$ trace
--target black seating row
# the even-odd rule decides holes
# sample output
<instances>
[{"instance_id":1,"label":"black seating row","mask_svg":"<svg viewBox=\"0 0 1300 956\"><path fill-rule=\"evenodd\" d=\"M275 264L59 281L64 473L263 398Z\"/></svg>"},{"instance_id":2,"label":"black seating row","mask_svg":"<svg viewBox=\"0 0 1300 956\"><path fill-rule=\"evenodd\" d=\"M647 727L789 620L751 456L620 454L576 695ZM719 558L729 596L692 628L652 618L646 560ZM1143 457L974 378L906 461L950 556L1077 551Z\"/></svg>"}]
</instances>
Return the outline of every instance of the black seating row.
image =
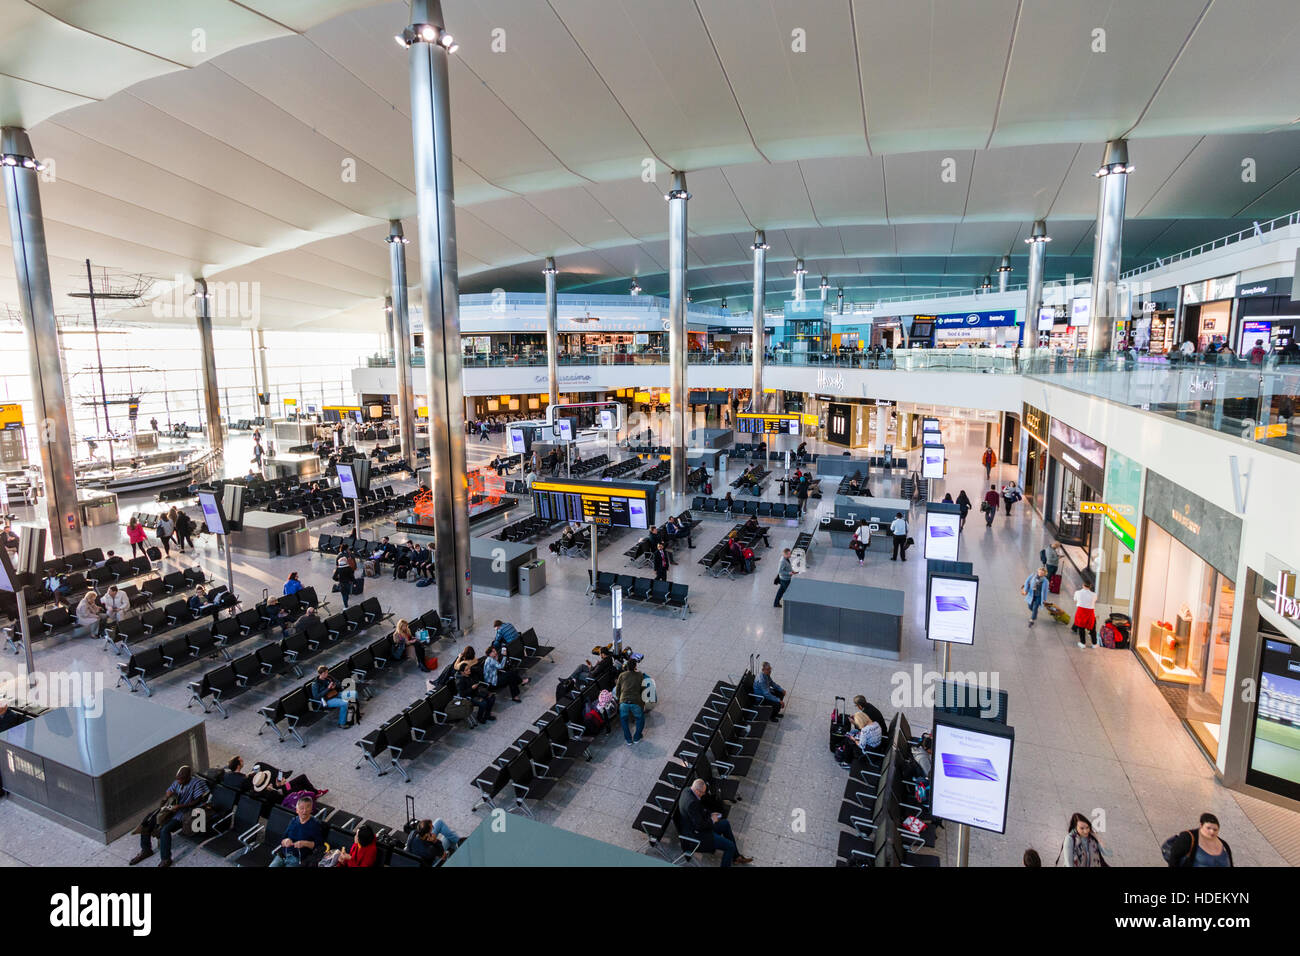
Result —
<instances>
[{"instance_id":1,"label":"black seating row","mask_svg":"<svg viewBox=\"0 0 1300 956\"><path fill-rule=\"evenodd\" d=\"M603 469L611 463L608 454L603 454L587 459L582 459L571 464L569 469L571 474L576 477L581 477Z\"/></svg>"},{"instance_id":2,"label":"black seating row","mask_svg":"<svg viewBox=\"0 0 1300 956\"><path fill-rule=\"evenodd\" d=\"M705 514L742 515L757 517L769 517L784 520L799 519L801 514L798 503L771 502L748 499L728 501L724 498L694 496L691 509Z\"/></svg>"},{"instance_id":3,"label":"black seating row","mask_svg":"<svg viewBox=\"0 0 1300 956\"><path fill-rule=\"evenodd\" d=\"M613 719L603 720L599 729L584 720L584 715L595 705L602 690L613 690L617 674L609 660L601 660L571 695L559 699L533 723L532 727L503 750L472 782L480 798L472 809L476 811L482 806L497 808L496 800L507 788L511 789L515 808L532 817L533 812L529 804L544 801L581 756L586 761L592 760L590 746L602 735L610 734Z\"/></svg>"},{"instance_id":4,"label":"black seating row","mask_svg":"<svg viewBox=\"0 0 1300 956\"><path fill-rule=\"evenodd\" d=\"M532 515L502 527L493 537L497 540L504 541L517 542L530 540L548 532L554 528L557 522L536 515Z\"/></svg>"},{"instance_id":5,"label":"black seating row","mask_svg":"<svg viewBox=\"0 0 1300 956\"><path fill-rule=\"evenodd\" d=\"M131 607L144 607L152 609L153 602L160 598L179 595L207 581L204 572L197 567L169 573L160 578L146 579L138 588L132 584L123 589L128 596ZM63 604L56 604L39 614L28 614L28 631L34 641L75 629L78 625L73 611ZM16 654L20 652L22 641L21 627L15 620L0 631L5 643ZM132 622L150 611L145 611L140 615L131 615L112 625L105 632L106 643L111 647L114 643L109 635L123 627L130 631L133 626ZM184 599L172 603L185 606Z\"/></svg>"},{"instance_id":6,"label":"black seating row","mask_svg":"<svg viewBox=\"0 0 1300 956\"><path fill-rule=\"evenodd\" d=\"M172 607L161 627L151 627L148 612L139 619L140 628L126 633L119 627L114 644L122 651L131 651L126 660L118 663L119 672L118 685L125 683L131 692L143 690L147 696L153 696L149 680L218 653L227 660L231 659L228 648L239 642L265 632L276 626L286 627L313 606L299 600L309 589L295 595L271 599L254 607L235 612L236 600L216 602L194 611L184 605ZM176 630L161 641L145 646L130 647L129 641L138 637L145 639ZM230 616L220 618L220 610L232 609ZM207 617L212 617L211 623L195 624ZM308 598L314 601L314 591Z\"/></svg>"},{"instance_id":7,"label":"black seating row","mask_svg":"<svg viewBox=\"0 0 1300 956\"><path fill-rule=\"evenodd\" d=\"M642 466L642 460L636 457L632 457L606 467L602 470L600 478L620 478Z\"/></svg>"},{"instance_id":8,"label":"black seating row","mask_svg":"<svg viewBox=\"0 0 1300 956\"><path fill-rule=\"evenodd\" d=\"M704 780L708 787L705 798L711 808L721 808L738 799L739 779L750 772L771 711L752 691L756 658L751 656L749 665L738 682L719 681L687 730L631 826L646 836L651 847L673 863L692 862L700 847L699 839L684 834L678 824L678 805L683 794L697 778ZM677 830L679 855L669 858L660 845L671 827Z\"/></svg>"},{"instance_id":9,"label":"black seating row","mask_svg":"<svg viewBox=\"0 0 1300 956\"><path fill-rule=\"evenodd\" d=\"M724 576L733 577L738 573L745 573L742 564L734 555L730 545L733 535L742 550L748 548L756 554L754 560L758 560L757 553L760 547L768 543L766 528L758 523L757 518L751 517L744 522L738 523L699 559L697 563L703 567L706 572L715 577Z\"/></svg>"},{"instance_id":10,"label":"black seating row","mask_svg":"<svg viewBox=\"0 0 1300 956\"><path fill-rule=\"evenodd\" d=\"M664 581L624 574L616 574L609 572L599 572L589 586L590 604L598 597L609 597L615 584L621 587L624 602L654 607L665 607L679 610L683 620L689 612L689 585L684 583Z\"/></svg>"},{"instance_id":11,"label":"black seating row","mask_svg":"<svg viewBox=\"0 0 1300 956\"><path fill-rule=\"evenodd\" d=\"M637 476L638 480L657 482L661 483L669 479L671 472L671 461L664 460L641 473Z\"/></svg>"},{"instance_id":12,"label":"black seating row","mask_svg":"<svg viewBox=\"0 0 1300 956\"><path fill-rule=\"evenodd\" d=\"M141 556L128 561L117 554L107 559L101 554L98 561L103 563L98 567L62 573L60 583L66 590L63 601L74 604L90 588L105 588L112 584L130 580L153 573L153 566L147 556ZM40 609L43 605L55 600L54 594L46 588L44 580L35 580L33 575L17 574L15 584L23 586L23 595L29 614ZM15 593L7 591L0 591L0 614L9 619L16 619L17 607Z\"/></svg>"},{"instance_id":13,"label":"black seating row","mask_svg":"<svg viewBox=\"0 0 1300 956\"><path fill-rule=\"evenodd\" d=\"M882 754L864 753L853 762L839 816L839 823L849 830L840 834L837 850L837 866L880 867L937 867L941 865L940 856L922 851L934 845L936 832L928 806L915 802L915 763L912 757L913 744L906 719L900 712L893 719L885 736ZM919 834L902 825L912 816L926 826Z\"/></svg>"}]
</instances>

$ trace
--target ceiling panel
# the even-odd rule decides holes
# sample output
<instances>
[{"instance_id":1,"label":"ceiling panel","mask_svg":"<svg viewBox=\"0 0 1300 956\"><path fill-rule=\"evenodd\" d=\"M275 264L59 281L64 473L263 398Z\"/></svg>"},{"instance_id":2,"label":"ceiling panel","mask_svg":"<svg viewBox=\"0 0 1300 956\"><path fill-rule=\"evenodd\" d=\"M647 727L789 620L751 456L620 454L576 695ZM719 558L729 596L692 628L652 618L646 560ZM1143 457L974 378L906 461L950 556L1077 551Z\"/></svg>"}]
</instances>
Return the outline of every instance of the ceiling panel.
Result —
<instances>
[{"instance_id":1,"label":"ceiling panel","mask_svg":"<svg viewBox=\"0 0 1300 956\"><path fill-rule=\"evenodd\" d=\"M799 164L803 181L810 196L817 221L826 226L886 223L884 166L882 159L863 156L852 156L839 158L803 160Z\"/></svg>"},{"instance_id":2,"label":"ceiling panel","mask_svg":"<svg viewBox=\"0 0 1300 956\"><path fill-rule=\"evenodd\" d=\"M775 229L787 226L801 226L815 224L815 218L807 187L799 164L791 162L774 164L752 163L741 166L726 166L722 171L744 210L748 219L756 228Z\"/></svg>"},{"instance_id":3,"label":"ceiling panel","mask_svg":"<svg viewBox=\"0 0 1300 956\"><path fill-rule=\"evenodd\" d=\"M469 215L503 235L509 236L512 241L536 256L540 260L549 255L561 255L582 249L582 244L564 231L523 198L518 197L474 205L462 215Z\"/></svg>"},{"instance_id":4,"label":"ceiling panel","mask_svg":"<svg viewBox=\"0 0 1300 956\"><path fill-rule=\"evenodd\" d=\"M995 222L1015 218L1033 220L1045 216L1071 168L1079 148L1077 144L1067 143L998 149L979 152L974 156L974 170L964 212L965 221Z\"/></svg>"},{"instance_id":5,"label":"ceiling panel","mask_svg":"<svg viewBox=\"0 0 1300 956\"><path fill-rule=\"evenodd\" d=\"M1215 132L1261 132L1291 124L1300 118L1295 92L1300 85L1300 59L1294 54L1300 42L1300 10L1294 0L1251 0L1247 3L1211 3L1203 20L1133 134L1144 137L1193 134L1207 131L1207 122L1213 122Z\"/></svg>"},{"instance_id":6,"label":"ceiling panel","mask_svg":"<svg viewBox=\"0 0 1300 956\"><path fill-rule=\"evenodd\" d=\"M569 235L576 237L581 236L585 245L595 248L613 244L622 244L631 240L631 235L618 222L590 193L586 187L578 186L565 189L531 193L527 199L535 209L556 224Z\"/></svg>"},{"instance_id":7,"label":"ceiling panel","mask_svg":"<svg viewBox=\"0 0 1300 956\"><path fill-rule=\"evenodd\" d=\"M551 0L550 4L649 145L653 154L679 170L755 161L762 158L751 139L693 0L659 0L655 4L630 0Z\"/></svg>"},{"instance_id":8,"label":"ceiling panel","mask_svg":"<svg viewBox=\"0 0 1300 956\"><path fill-rule=\"evenodd\" d=\"M842 3L809 3L804 0L699 0L698 6L754 140L767 159L777 162L866 152L866 143L849 6Z\"/></svg>"},{"instance_id":9,"label":"ceiling panel","mask_svg":"<svg viewBox=\"0 0 1300 956\"><path fill-rule=\"evenodd\" d=\"M1017 0L985 0L979 4L961 0L898 3L894 0L851 0L855 17L869 143L875 155L941 149L956 150L984 148L993 126L1017 9Z\"/></svg>"},{"instance_id":10,"label":"ceiling panel","mask_svg":"<svg viewBox=\"0 0 1300 956\"><path fill-rule=\"evenodd\" d=\"M1123 135L1135 123L1205 7L1205 0L1162 0L1158 3L1116 3L1112 0L1024 0L1013 52L991 146L1008 146L1037 143L1106 141Z\"/></svg>"},{"instance_id":11,"label":"ceiling panel","mask_svg":"<svg viewBox=\"0 0 1300 956\"><path fill-rule=\"evenodd\" d=\"M955 151L950 153L926 152L884 157L884 165L889 221L895 223L915 223L932 222L938 219L957 219L962 217L972 179L975 153L971 151Z\"/></svg>"},{"instance_id":12,"label":"ceiling panel","mask_svg":"<svg viewBox=\"0 0 1300 956\"><path fill-rule=\"evenodd\" d=\"M1295 173L1300 164L1300 131L1287 131L1269 135L1257 134L1203 139L1144 206L1133 211L1143 216L1168 217L1231 218L1253 204L1264 209L1268 218L1293 211L1296 207L1282 204L1287 197L1283 192L1266 202L1270 188Z\"/></svg>"}]
</instances>

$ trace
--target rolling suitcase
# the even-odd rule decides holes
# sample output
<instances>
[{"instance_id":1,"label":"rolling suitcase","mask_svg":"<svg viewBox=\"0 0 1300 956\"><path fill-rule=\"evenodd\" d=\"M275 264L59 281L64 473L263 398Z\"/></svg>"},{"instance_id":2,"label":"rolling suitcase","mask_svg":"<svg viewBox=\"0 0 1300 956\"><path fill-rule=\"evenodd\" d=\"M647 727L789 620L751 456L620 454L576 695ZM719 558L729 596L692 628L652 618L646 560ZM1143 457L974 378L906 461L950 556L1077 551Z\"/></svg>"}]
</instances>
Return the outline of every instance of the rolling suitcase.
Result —
<instances>
[{"instance_id":1,"label":"rolling suitcase","mask_svg":"<svg viewBox=\"0 0 1300 956\"><path fill-rule=\"evenodd\" d=\"M843 743L850 725L850 716L846 713L847 701L845 697L837 696L834 700L834 705L831 716L829 735L829 751L834 754L839 746Z\"/></svg>"},{"instance_id":2,"label":"rolling suitcase","mask_svg":"<svg viewBox=\"0 0 1300 956\"><path fill-rule=\"evenodd\" d=\"M1053 594L1059 594L1060 592L1062 580L1061 575L1058 573L1052 575L1049 581L1049 592Z\"/></svg>"}]
</instances>

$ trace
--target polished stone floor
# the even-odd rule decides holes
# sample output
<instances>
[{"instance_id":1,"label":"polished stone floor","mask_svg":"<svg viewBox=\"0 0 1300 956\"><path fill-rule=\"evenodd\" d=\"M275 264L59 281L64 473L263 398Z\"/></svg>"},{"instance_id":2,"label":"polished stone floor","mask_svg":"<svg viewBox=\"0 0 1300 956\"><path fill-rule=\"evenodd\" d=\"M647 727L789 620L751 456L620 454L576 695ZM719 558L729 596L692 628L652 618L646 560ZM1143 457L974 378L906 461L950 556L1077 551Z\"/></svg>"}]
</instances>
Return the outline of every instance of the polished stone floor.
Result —
<instances>
[{"instance_id":1,"label":"polished stone floor","mask_svg":"<svg viewBox=\"0 0 1300 956\"><path fill-rule=\"evenodd\" d=\"M924 560L891 563L885 550L870 551L865 568L847 550L833 552L820 541L807 574L814 578L901 588L908 592L902 661L895 662L783 644L780 612L772 607L775 550L749 578L716 580L700 573L689 551L670 578L691 584L689 619L629 606L624 613L624 641L645 656L644 669L658 681L659 705L648 717L645 741L629 749L615 733L594 748L594 761L575 767L537 813L540 820L628 848L644 849L646 839L630 826L669 754L717 679L741 674L751 654L772 663L775 676L791 695L787 718L767 732L731 817L743 851L763 866L832 866L840 829L836 822L845 776L827 750L827 724L834 697L864 694L890 716L896 676L934 669L938 658L923 636ZM982 582L977 643L954 651L954 670L984 672L1009 693L1009 719L1017 734L1007 834L973 832L971 865L1018 865L1025 847L1034 847L1051 866L1072 812L1105 813L1101 836L1115 865L1162 865L1159 843L1209 809L1218 815L1239 866L1285 864L1241 808L1250 799L1226 790L1134 656L1126 651L1078 649L1067 627L1044 619L1030 630L1018 588L1047 537L1040 519L1021 507L986 530L976 512L964 531L963 558L972 560ZM419 816L442 816L463 835L478 823L470 779L552 702L554 684L611 637L609 604L588 605L586 563L560 558L548 562L546 589L531 597L474 596L475 626L467 641L481 649L497 616L536 630L544 643L555 645L554 662L538 665L521 704L499 703L499 721L482 728L455 732L413 764L411 782L355 768L357 738L421 694L425 678L413 670L370 702L360 731L319 723L308 732L306 749L258 733L256 709L274 695L268 687L236 700L228 720L209 714L206 729L213 763L235 753L301 771L329 790L329 802L397 826L403 822L405 795L414 794ZM134 854L137 837L125 837L105 848L0 799L0 862L19 864L122 865ZM266 587L275 594L291 569L324 594L330 590L330 563L317 555L276 559L235 558L236 590L255 601ZM945 422L951 476L935 490L979 494L984 427ZM111 687L117 660L84 638L38 648L37 668L103 671ZM367 590L398 616L411 616L431 608L435 591L382 577L368 581ZM185 683L203 668L198 664L156 682L154 700L178 708L186 703ZM225 579L210 537L198 557L210 574ZM929 709L912 699L904 710L916 731L929 724ZM470 441L470 465L486 462L502 445ZM707 517L696 546L715 542L729 526ZM211 865L214 859L185 845L176 865ZM771 534L774 550L793 542L798 528L778 526ZM604 570L625 570L622 544L603 557ZM950 863L956 840L941 832L938 849ZM93 543L107 546L117 539L97 528ZM4 657L0 668L17 670L20 658Z\"/></svg>"}]
</instances>

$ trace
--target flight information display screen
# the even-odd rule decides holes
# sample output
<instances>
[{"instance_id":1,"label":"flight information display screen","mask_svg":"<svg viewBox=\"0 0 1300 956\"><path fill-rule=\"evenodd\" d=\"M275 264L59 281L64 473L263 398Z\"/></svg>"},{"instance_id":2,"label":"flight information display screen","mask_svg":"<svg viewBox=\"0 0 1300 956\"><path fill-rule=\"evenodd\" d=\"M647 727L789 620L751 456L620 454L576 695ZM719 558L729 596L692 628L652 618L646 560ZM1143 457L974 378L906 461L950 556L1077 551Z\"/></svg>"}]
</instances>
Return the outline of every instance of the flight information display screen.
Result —
<instances>
[{"instance_id":1,"label":"flight information display screen","mask_svg":"<svg viewBox=\"0 0 1300 956\"><path fill-rule=\"evenodd\" d=\"M760 434L782 434L799 435L801 430L801 416L797 414L765 414L741 413L736 416L736 431L743 433Z\"/></svg>"},{"instance_id":2,"label":"flight information display screen","mask_svg":"<svg viewBox=\"0 0 1300 956\"><path fill-rule=\"evenodd\" d=\"M535 514L545 520L588 523L609 527L647 529L652 521L652 501L645 490L612 485L538 480L532 486Z\"/></svg>"}]
</instances>

